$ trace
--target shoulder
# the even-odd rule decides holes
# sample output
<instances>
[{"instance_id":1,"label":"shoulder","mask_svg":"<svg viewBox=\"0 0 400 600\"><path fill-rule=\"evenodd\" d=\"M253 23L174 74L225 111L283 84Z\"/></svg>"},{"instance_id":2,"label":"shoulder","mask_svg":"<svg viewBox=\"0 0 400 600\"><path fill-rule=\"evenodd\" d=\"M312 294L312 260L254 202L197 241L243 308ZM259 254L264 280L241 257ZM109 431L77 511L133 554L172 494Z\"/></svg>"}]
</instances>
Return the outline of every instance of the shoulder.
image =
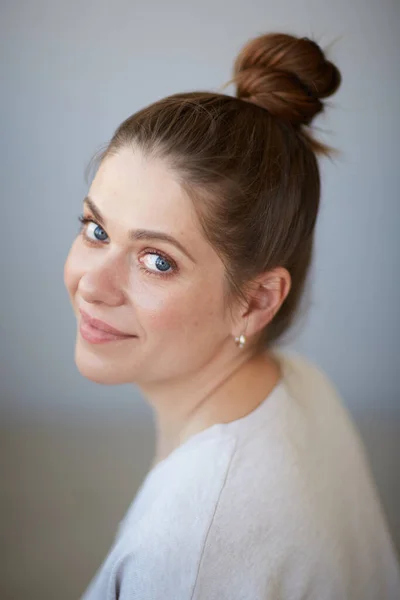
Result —
<instances>
[{"instance_id":1,"label":"shoulder","mask_svg":"<svg viewBox=\"0 0 400 600\"><path fill-rule=\"evenodd\" d=\"M311 359L301 354L294 352L284 352L277 349L274 353L281 365L285 384L290 394L295 398L299 398L303 395L308 396L322 396L329 400L333 399L336 402L342 403L339 391L325 370Z\"/></svg>"},{"instance_id":2,"label":"shoulder","mask_svg":"<svg viewBox=\"0 0 400 600\"><path fill-rule=\"evenodd\" d=\"M110 599L128 600L133 596L145 600L152 600L156 598L173 598L191 600L204 547L230 468L236 445L236 439L224 433L218 434L218 427L212 432L208 432L174 454L172 459L159 464L146 479L121 526L107 566L103 569L114 595L110 595ZM86 600L93 599L89 595Z\"/></svg>"},{"instance_id":3,"label":"shoulder","mask_svg":"<svg viewBox=\"0 0 400 600\"><path fill-rule=\"evenodd\" d=\"M195 435L184 445L178 448L165 460L158 464L146 477L120 528L120 535L131 541L138 539L138 531L143 539L150 530L161 537L182 536L190 534L193 528L207 523L214 511L227 477L237 445L237 439L217 424L208 430Z\"/></svg>"},{"instance_id":4,"label":"shoulder","mask_svg":"<svg viewBox=\"0 0 400 600\"><path fill-rule=\"evenodd\" d=\"M362 441L344 400L337 386L324 369L305 356L293 352L289 353L277 352L277 357L281 364L282 368L285 389L290 400L287 412L287 419L293 421L292 428L296 427L296 434L306 436L309 446L315 451L318 447L325 448L331 447L332 457L335 449L337 457L343 456L345 446L353 458L357 453L359 460L365 462L366 456Z\"/></svg>"}]
</instances>

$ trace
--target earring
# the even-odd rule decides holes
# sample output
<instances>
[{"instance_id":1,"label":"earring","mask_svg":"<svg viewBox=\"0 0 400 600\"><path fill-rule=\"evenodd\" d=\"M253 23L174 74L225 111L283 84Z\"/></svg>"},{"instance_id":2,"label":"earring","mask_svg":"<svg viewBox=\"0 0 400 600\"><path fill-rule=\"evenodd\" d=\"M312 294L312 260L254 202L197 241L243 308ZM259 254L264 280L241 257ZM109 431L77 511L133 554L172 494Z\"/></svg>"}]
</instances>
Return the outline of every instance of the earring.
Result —
<instances>
[{"instance_id":1,"label":"earring","mask_svg":"<svg viewBox=\"0 0 400 600\"><path fill-rule=\"evenodd\" d=\"M246 336L243 334L242 333L239 337L235 337L235 343L240 347L238 348L243 348L247 340L246 341Z\"/></svg>"}]
</instances>

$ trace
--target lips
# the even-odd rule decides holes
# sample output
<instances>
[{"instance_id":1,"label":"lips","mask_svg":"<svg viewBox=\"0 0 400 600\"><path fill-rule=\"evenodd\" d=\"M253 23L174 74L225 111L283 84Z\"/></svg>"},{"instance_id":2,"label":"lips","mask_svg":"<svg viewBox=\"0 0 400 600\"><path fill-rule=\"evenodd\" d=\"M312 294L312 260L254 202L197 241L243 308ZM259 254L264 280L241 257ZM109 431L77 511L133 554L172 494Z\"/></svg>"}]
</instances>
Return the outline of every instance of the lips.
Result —
<instances>
[{"instance_id":1,"label":"lips","mask_svg":"<svg viewBox=\"0 0 400 600\"><path fill-rule=\"evenodd\" d=\"M79 331L83 338L90 343L102 343L133 338L138 336L125 333L98 319L91 317L84 311L80 308L81 317Z\"/></svg>"}]
</instances>

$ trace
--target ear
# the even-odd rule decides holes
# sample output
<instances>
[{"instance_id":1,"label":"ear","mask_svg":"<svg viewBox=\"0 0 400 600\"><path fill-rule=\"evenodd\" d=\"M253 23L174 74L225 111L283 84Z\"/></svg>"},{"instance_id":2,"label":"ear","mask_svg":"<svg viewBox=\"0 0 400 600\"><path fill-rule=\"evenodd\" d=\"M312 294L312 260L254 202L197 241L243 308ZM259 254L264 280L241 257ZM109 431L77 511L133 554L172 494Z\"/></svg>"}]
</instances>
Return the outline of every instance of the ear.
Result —
<instances>
[{"instance_id":1,"label":"ear","mask_svg":"<svg viewBox=\"0 0 400 600\"><path fill-rule=\"evenodd\" d=\"M233 334L238 337L242 332L247 336L252 337L264 328L273 318L280 308L291 288L291 278L289 273L284 267L278 267L270 271L261 274L250 284L247 294L248 299L247 308L243 310L238 321L234 326L239 330Z\"/></svg>"}]
</instances>

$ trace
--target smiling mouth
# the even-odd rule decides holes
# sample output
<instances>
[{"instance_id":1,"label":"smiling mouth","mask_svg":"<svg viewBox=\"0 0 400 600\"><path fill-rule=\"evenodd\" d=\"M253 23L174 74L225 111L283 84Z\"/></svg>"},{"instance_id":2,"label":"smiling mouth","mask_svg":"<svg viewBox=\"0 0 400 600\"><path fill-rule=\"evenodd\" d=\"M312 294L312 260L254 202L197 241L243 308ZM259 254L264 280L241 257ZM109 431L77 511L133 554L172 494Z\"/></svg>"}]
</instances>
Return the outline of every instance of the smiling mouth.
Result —
<instances>
[{"instance_id":1,"label":"smiling mouth","mask_svg":"<svg viewBox=\"0 0 400 600\"><path fill-rule=\"evenodd\" d=\"M115 341L119 341L129 339L136 338L137 335L125 334L98 320L92 318L82 311L80 311L81 315L79 326L79 332L84 339L90 343L97 344Z\"/></svg>"}]
</instances>

